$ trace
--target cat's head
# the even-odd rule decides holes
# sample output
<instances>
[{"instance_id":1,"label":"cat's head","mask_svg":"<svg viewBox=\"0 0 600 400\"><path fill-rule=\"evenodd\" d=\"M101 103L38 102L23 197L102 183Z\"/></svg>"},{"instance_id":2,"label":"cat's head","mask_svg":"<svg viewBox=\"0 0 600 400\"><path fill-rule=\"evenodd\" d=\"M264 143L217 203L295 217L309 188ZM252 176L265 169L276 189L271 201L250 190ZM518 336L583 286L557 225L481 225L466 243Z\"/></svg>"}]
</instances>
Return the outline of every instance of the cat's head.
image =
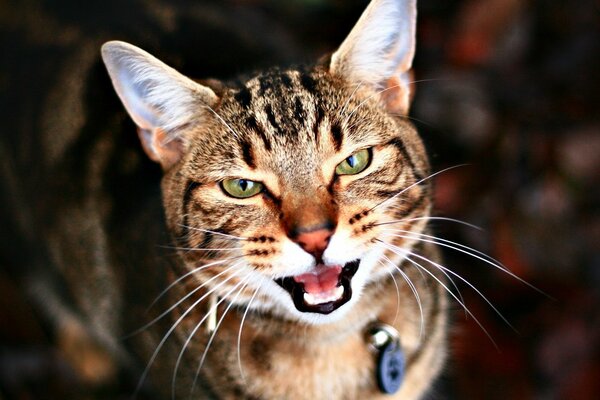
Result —
<instances>
[{"instance_id":1,"label":"cat's head","mask_svg":"<svg viewBox=\"0 0 600 400\"><path fill-rule=\"evenodd\" d=\"M388 249L392 241L408 252L415 240L395 238L384 234L388 222L405 219L399 226L407 232L421 232L430 206L426 184L419 183L429 171L422 144L412 125L406 120L410 99L410 72L415 44L415 0L373 0L346 40L327 62L301 70L272 70L256 76L237 86L203 85L190 80L142 50L120 41L104 44L102 54L118 94L136 125L145 151L165 169L162 189L168 225L177 242L187 268L227 301L259 307L287 317L320 324L341 318L356 303L366 285L387 278L394 270L393 261L405 254Z\"/></svg>"}]
</instances>

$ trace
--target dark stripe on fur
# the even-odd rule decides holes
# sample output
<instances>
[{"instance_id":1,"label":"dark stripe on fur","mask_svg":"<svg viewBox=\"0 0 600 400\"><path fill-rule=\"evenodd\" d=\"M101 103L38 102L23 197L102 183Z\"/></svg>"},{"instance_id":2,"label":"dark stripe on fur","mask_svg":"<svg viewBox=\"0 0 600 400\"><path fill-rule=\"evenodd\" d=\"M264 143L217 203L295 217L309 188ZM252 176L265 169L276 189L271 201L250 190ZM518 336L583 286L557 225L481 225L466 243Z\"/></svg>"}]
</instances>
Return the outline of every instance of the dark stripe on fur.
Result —
<instances>
[{"instance_id":1,"label":"dark stripe on fur","mask_svg":"<svg viewBox=\"0 0 600 400\"><path fill-rule=\"evenodd\" d=\"M256 167L253 150L252 151L252 146L251 142L245 139L242 139L239 143L244 161L251 169L255 169Z\"/></svg>"},{"instance_id":2,"label":"dark stripe on fur","mask_svg":"<svg viewBox=\"0 0 600 400\"><path fill-rule=\"evenodd\" d=\"M252 100L252 95L250 91L247 87L245 87L241 89L234 95L235 100L244 108L249 108L250 105Z\"/></svg>"},{"instance_id":3,"label":"dark stripe on fur","mask_svg":"<svg viewBox=\"0 0 600 400\"><path fill-rule=\"evenodd\" d=\"M418 181L424 178L422 172L416 169L415 165L402 140L398 138L394 138L387 143L387 145L392 145L396 147L402 155L408 164L411 171L413 171Z\"/></svg>"},{"instance_id":4,"label":"dark stripe on fur","mask_svg":"<svg viewBox=\"0 0 600 400\"><path fill-rule=\"evenodd\" d=\"M281 75L281 81L284 87L288 88L288 89L292 88L293 84L293 83L290 77L287 72L283 72Z\"/></svg>"},{"instance_id":5,"label":"dark stripe on fur","mask_svg":"<svg viewBox=\"0 0 600 400\"><path fill-rule=\"evenodd\" d=\"M337 123L333 123L330 130L332 140L334 147L335 150L338 151L340 150L343 142L343 133L341 128L339 124Z\"/></svg>"},{"instance_id":6,"label":"dark stripe on fur","mask_svg":"<svg viewBox=\"0 0 600 400\"><path fill-rule=\"evenodd\" d=\"M282 133L281 128L277 122L271 105L267 104L264 110L267 116L269 122L273 127L277 133Z\"/></svg>"},{"instance_id":7,"label":"dark stripe on fur","mask_svg":"<svg viewBox=\"0 0 600 400\"><path fill-rule=\"evenodd\" d=\"M300 82L304 89L315 96L317 93L317 83L315 79L307 73L302 73L300 76Z\"/></svg>"},{"instance_id":8,"label":"dark stripe on fur","mask_svg":"<svg viewBox=\"0 0 600 400\"><path fill-rule=\"evenodd\" d=\"M188 206L188 205L191 200L195 190L202 185L199 183L192 180L188 181L186 185L186 189L183 196L183 200L184 214L187 214Z\"/></svg>"},{"instance_id":9,"label":"dark stripe on fur","mask_svg":"<svg viewBox=\"0 0 600 400\"><path fill-rule=\"evenodd\" d=\"M320 103L316 103L316 113L314 131L315 139L315 141L318 145L319 141L319 133L320 129L319 129L321 125L325 115L325 111Z\"/></svg>"},{"instance_id":10,"label":"dark stripe on fur","mask_svg":"<svg viewBox=\"0 0 600 400\"><path fill-rule=\"evenodd\" d=\"M415 212L418 209L424 206L424 203L427 198L428 191L426 190L422 190L420 194L418 199L410 204L409 208L403 211L401 216L398 217L401 217L408 216Z\"/></svg>"},{"instance_id":11,"label":"dark stripe on fur","mask_svg":"<svg viewBox=\"0 0 600 400\"><path fill-rule=\"evenodd\" d=\"M258 78L259 82L259 94L260 96L264 96L266 92L272 85L272 76L268 75L264 75Z\"/></svg>"},{"instance_id":12,"label":"dark stripe on fur","mask_svg":"<svg viewBox=\"0 0 600 400\"><path fill-rule=\"evenodd\" d=\"M212 241L214 235L210 232L204 232L204 236L202 241L195 247L199 249L204 249L209 248L210 245Z\"/></svg>"},{"instance_id":13,"label":"dark stripe on fur","mask_svg":"<svg viewBox=\"0 0 600 400\"><path fill-rule=\"evenodd\" d=\"M201 184L195 181L189 180L186 184L186 188L183 194L183 202L182 206L183 210L183 218L179 241L183 247L190 248L189 242L188 213L189 207L189 203L191 202L194 192Z\"/></svg>"},{"instance_id":14,"label":"dark stripe on fur","mask_svg":"<svg viewBox=\"0 0 600 400\"><path fill-rule=\"evenodd\" d=\"M269 151L273 148L269 139L262 128L263 127L260 127L254 116L250 115L252 116L247 117L246 122L246 126L258 134L262 141L266 150Z\"/></svg>"},{"instance_id":15,"label":"dark stripe on fur","mask_svg":"<svg viewBox=\"0 0 600 400\"><path fill-rule=\"evenodd\" d=\"M301 100L300 97L296 97L295 100L294 111L294 115L297 121L302 125L304 124L306 118L306 114Z\"/></svg>"}]
</instances>

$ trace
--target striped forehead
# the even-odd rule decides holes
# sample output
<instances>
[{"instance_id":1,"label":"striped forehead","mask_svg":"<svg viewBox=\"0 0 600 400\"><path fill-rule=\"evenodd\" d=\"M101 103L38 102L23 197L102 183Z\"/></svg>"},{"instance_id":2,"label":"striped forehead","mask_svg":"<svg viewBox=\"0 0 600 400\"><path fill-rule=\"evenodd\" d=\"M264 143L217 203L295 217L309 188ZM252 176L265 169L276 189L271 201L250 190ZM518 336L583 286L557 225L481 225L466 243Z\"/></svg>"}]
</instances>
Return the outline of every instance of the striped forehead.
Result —
<instances>
[{"instance_id":1,"label":"striped forehead","mask_svg":"<svg viewBox=\"0 0 600 400\"><path fill-rule=\"evenodd\" d=\"M292 141L303 139L302 135L310 125L314 125L318 113L322 113L323 101L327 96L322 91L324 85L308 72L271 70L250 80L242 87L234 91L233 98L239 107L241 111L253 115L257 121L275 141Z\"/></svg>"},{"instance_id":2,"label":"striped forehead","mask_svg":"<svg viewBox=\"0 0 600 400\"><path fill-rule=\"evenodd\" d=\"M331 111L335 106L335 89L321 77L312 72L273 70L253 78L240 87L231 90L223 101L221 111L240 135L236 145L241 146L241 154L248 166L253 167L259 157L264 162L269 162L283 169L291 164L297 164L298 159L303 159L305 164L313 165L320 162L319 157L323 155L316 151L319 146L320 128L330 123Z\"/></svg>"}]
</instances>

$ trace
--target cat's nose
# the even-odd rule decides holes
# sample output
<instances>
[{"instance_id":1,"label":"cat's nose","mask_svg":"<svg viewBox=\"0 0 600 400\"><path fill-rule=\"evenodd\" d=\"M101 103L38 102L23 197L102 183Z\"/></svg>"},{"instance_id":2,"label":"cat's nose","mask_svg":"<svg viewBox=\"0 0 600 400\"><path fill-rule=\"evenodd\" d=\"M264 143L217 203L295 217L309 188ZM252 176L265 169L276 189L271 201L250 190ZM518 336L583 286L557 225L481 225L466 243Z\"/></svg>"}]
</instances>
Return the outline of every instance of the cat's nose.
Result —
<instances>
[{"instance_id":1,"label":"cat's nose","mask_svg":"<svg viewBox=\"0 0 600 400\"><path fill-rule=\"evenodd\" d=\"M328 228L319 228L307 231L302 231L294 235L293 240L307 252L313 255L316 259L318 263L322 263L322 256L329 243L331 237L333 233L333 229Z\"/></svg>"}]
</instances>

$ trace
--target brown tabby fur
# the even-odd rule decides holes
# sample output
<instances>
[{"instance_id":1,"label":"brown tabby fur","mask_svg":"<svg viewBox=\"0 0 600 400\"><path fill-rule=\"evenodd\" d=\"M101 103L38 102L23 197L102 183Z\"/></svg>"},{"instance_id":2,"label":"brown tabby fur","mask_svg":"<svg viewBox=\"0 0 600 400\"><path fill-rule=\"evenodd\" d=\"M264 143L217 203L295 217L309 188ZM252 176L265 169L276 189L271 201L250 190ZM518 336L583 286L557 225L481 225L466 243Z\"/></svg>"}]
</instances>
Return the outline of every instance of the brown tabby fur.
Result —
<instances>
[{"instance_id":1,"label":"brown tabby fur","mask_svg":"<svg viewBox=\"0 0 600 400\"><path fill-rule=\"evenodd\" d=\"M265 275L286 273L275 269L273 262L296 226L312 226L327 218L333 220L338 231L347 231L356 246L376 246L387 220L428 217L432 203L429 180L414 186L385 207L375 206L430 174L427 158L420 138L409 120L392 111L393 96L378 96L378 90L331 71L327 57L315 66L296 69L273 69L233 84L204 81L219 98L211 109L199 107L193 119L174 130L156 133L163 138L175 137L170 150L176 154L163 165L164 172L159 195L155 168L140 176L140 155L123 144L121 135L133 136L131 124L116 113L93 126L78 115L74 116L61 143L45 138L52 145L41 169L32 171L30 184L19 184L6 178L7 194L24 200L17 215L3 217L23 238L23 247L38 250L22 259L28 270L23 279L54 331L65 356L87 382L105 384L120 370L140 372L171 325L206 292L204 287L161 320L125 341L122 336L139 328L204 282L222 272L226 266L215 265L174 286L149 314L145 312L160 291L200 264L240 254L250 268ZM445 357L447 302L442 285L404 260L399 266L417 288L422 306L422 316L410 287L398 273L377 265L371 273L379 277L366 285L356 305L340 319L326 324L309 324L290 316L287 309L264 293L257 291L254 308L244 313L257 288L248 286L239 291L235 306L225 300L219 307L218 317L224 316L197 377L194 398L203 399L419 399L425 394L442 367ZM375 357L365 340L365 328L377 319L398 329L407 363L405 382L394 396L380 394L375 382ZM151 366L143 393L169 398L176 360L186 339L208 310L204 300L183 320ZM202 327L189 344L176 374L176 398L186 398L196 380L197 368L210 336ZM225 197L217 182L237 176L264 182L271 193L243 200ZM373 161L365 174L335 178L332 171L344 159L361 148L373 148ZM435 246L398 239L387 241L436 261L439 257ZM2 164L3 177L23 175L27 164L15 156ZM96 39L82 48L82 62L75 69L89 70L95 61ZM55 104L59 110L82 106L74 98L83 90L77 80L68 87L77 92ZM40 132L49 136L58 134L65 121L49 114ZM426 219L417 219L394 226L417 233L427 233ZM240 273L219 288L222 296L243 279ZM6 157L15 153L9 140L0 148ZM215 231L246 239L234 240L196 229ZM244 322L239 350L242 370L238 367L238 332L243 318ZM96 98L116 105L115 98L103 97L107 84ZM197 251L212 248L237 248L233 252ZM430 272L443 282L442 273L422 262ZM42 198L34 195L38 190L48 194ZM86 142L84 153L76 144ZM388 249L385 256L398 260ZM220 276L222 283L232 273Z\"/></svg>"},{"instance_id":2,"label":"brown tabby fur","mask_svg":"<svg viewBox=\"0 0 600 400\"><path fill-rule=\"evenodd\" d=\"M264 206L256 205L246 206L245 214L227 213L227 205L214 200L211 185L220 178L222 165L233 162L252 174L252 169L243 162L243 147L248 143L236 141L227 128L207 111L205 125L189 132L190 149L181 165L168 172L163 179L164 202L171 229L183 236L186 247L222 247L227 244L215 238L208 245L205 234L181 229L184 224L256 239L242 243L242 251L256 269L268 269L270 257L279 253L278 245L286 235L286 218L309 220L312 207L333 202L331 191L315 192L316 188L324 186L318 166L328 163L326 157L310 162L317 145L335 155L330 125L337 122L336 108L351 96L352 89L328 74L320 66L307 72L279 71L255 78L246 85L256 101L242 105L235 96L246 89L233 89L223 93L220 106L216 109L239 135L250 140L257 169L262 164L280 178L282 198ZM370 285L350 314L338 323L324 326L307 326L280 319L286 311L276 309L266 315L250 313L245 322L241 346L244 382L237 364L236 340L244 308L227 314L209 351L206 366L201 371L206 390L222 398L240 398L241 393L251 398L330 399L390 398L379 393L374 381L374 356L365 345L364 330L369 323L377 319L394 325L399 331L408 362L407 382L396 396L401 399L418 398L438 372L444 358L442 349L445 341L445 298L440 285L428 276L422 277L413 266L402 266L417 287L423 307L425 327L421 338L419 309L408 286L399 278L400 304L391 278ZM345 131L344 144L380 143L376 148L390 165L398 165L400 170L383 168L358 184L336 182L333 192L344 192L335 199L338 228L350 229L355 237L368 244L380 233L373 224L386 216L364 212L385 198L428 174L425 152L415 131L404 119L389 119L374 101L357 109L355 129ZM294 135L277 133L266 121L260 131L244 122L270 105L275 115L285 115L297 99L306 107L308 117L300 122L291 118ZM429 186L417 186L403 198L404 204L394 215L409 218L427 215L430 207ZM201 330L196 344L186 354L190 356L189 371L193 373L208 336ZM372 95L370 91L358 91L350 101L350 110ZM190 206L183 202L191 181L200 183L191 196ZM302 74L318 84L310 92L300 84ZM419 232L425 228L422 220L407 224L403 229ZM182 343L200 318L200 313L182 332ZM192 266L201 256L191 251L182 255ZM317 133L315 127L316 103L324 116ZM437 260L436 250L425 245L422 250L427 257ZM269 90L258 97L261 79L270 81ZM206 272L205 279L222 271L222 266ZM267 152L260 132L264 134L273 147ZM292 87L285 87L281 75L288 76ZM186 293L182 291L174 295L172 303ZM251 297L253 291L248 288L242 296ZM393 144L395 138L400 138L402 145ZM230 151L238 152L231 161ZM259 240L262 235L274 240ZM189 386L182 384L184 394Z\"/></svg>"}]
</instances>

